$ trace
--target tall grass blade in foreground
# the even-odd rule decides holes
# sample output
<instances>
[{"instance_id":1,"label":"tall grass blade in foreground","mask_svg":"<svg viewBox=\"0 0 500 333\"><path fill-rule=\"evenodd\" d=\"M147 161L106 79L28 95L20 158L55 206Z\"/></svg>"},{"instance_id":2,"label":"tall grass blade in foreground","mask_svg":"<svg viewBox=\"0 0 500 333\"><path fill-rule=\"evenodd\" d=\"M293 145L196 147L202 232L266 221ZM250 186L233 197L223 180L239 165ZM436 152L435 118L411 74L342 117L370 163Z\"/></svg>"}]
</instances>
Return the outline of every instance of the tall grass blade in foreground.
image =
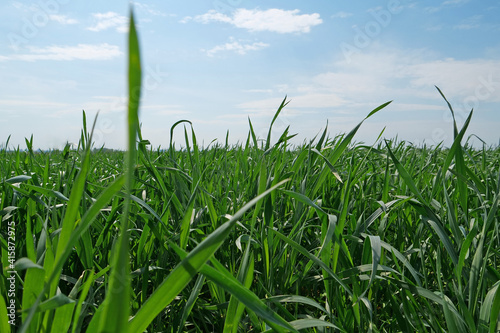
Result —
<instances>
[{"instance_id":1,"label":"tall grass blade in foreground","mask_svg":"<svg viewBox=\"0 0 500 333\"><path fill-rule=\"evenodd\" d=\"M129 243L129 213L131 201L130 196L134 187L134 174L136 163L136 147L138 135L139 123L139 108L141 89L141 63L139 45L133 12L131 9L130 14L128 49L128 55L129 59L128 68L128 92L129 96L128 107L128 150L126 156L126 164L125 183L127 194L124 204L124 211L121 219L119 236L116 242L111 263L111 272L109 280L109 284L100 319L99 332L124 332L128 331L128 319L130 311L130 282Z\"/></svg>"}]
</instances>

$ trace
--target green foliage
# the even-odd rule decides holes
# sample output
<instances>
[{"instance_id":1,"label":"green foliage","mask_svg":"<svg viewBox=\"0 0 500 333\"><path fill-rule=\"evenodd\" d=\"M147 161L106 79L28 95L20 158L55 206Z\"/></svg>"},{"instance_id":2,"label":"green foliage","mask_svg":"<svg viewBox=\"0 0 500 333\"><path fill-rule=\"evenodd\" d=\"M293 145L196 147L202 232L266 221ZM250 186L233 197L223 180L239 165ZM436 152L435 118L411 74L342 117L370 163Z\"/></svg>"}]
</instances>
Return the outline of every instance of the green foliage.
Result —
<instances>
[{"instance_id":1,"label":"green foliage","mask_svg":"<svg viewBox=\"0 0 500 333\"><path fill-rule=\"evenodd\" d=\"M67 146L62 151L34 152L33 137L26 139L27 150L0 150L0 238L3 277L0 281L0 330L10 332L7 313L9 287L8 224L15 221L15 267L18 332L185 332L261 332L265 331L350 332L496 332L500 330L500 241L499 236L500 148L475 149L462 142L473 112L460 130L454 122L455 139L451 148L417 146L393 140L377 141L371 146L355 143L354 138L364 121L384 108L388 102L375 109L348 134L330 138L325 129L319 140L291 147L289 127L273 142L270 129L287 103L285 98L276 112L263 143L260 147L251 121L246 145L211 144L209 149L198 146L192 124L185 119L174 124L170 131L171 141L168 150L150 149L139 128L140 64L138 38L131 18L129 49L129 139L127 152L92 150L92 130L88 131L84 112L81 140L76 151ZM184 123L185 148L177 149L172 139L175 126Z\"/></svg>"}]
</instances>

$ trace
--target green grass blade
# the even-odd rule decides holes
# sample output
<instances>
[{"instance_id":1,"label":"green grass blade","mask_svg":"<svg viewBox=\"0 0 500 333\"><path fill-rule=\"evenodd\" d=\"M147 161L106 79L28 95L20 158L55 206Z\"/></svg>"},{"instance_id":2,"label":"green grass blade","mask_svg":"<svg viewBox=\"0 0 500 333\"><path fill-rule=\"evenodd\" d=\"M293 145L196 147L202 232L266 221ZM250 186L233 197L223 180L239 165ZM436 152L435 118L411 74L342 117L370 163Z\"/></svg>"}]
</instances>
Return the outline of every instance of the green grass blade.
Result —
<instances>
[{"instance_id":1,"label":"green grass blade","mask_svg":"<svg viewBox=\"0 0 500 333\"><path fill-rule=\"evenodd\" d=\"M317 257L313 255L302 246L296 242L285 236L277 231L271 229L268 231L275 234L276 236L284 241L300 253L319 266L324 270L352 297L353 295L351 290L326 264Z\"/></svg>"},{"instance_id":2,"label":"green grass blade","mask_svg":"<svg viewBox=\"0 0 500 333\"><path fill-rule=\"evenodd\" d=\"M369 282L367 287L365 291L361 294L360 298L365 296L364 295L366 294L373 284L375 280L378 266L380 262L381 256L381 241L379 236L375 236L369 235L368 236L365 240L366 242L367 238L370 242L370 246L372 251L372 269Z\"/></svg>"},{"instance_id":3,"label":"green grass blade","mask_svg":"<svg viewBox=\"0 0 500 333\"><path fill-rule=\"evenodd\" d=\"M243 313L244 307L239 301L236 296L232 295L226 313L226 317L224 327L224 333L237 332L238 326L241 316ZM254 267L254 260L253 253L250 257L251 241L250 239L245 251L242 259L238 274L238 280L243 283L246 288L249 288L251 284L253 279Z\"/></svg>"},{"instance_id":4,"label":"green grass blade","mask_svg":"<svg viewBox=\"0 0 500 333\"><path fill-rule=\"evenodd\" d=\"M185 324L186 321L196 301L205 282L205 276L201 274L200 274L197 279L192 290L188 299L183 309L182 313L181 318L177 332L179 333L183 332Z\"/></svg>"},{"instance_id":5,"label":"green grass blade","mask_svg":"<svg viewBox=\"0 0 500 333\"><path fill-rule=\"evenodd\" d=\"M404 167L392 151L387 141L386 142L386 147L390 156L400 175L403 179L404 181L413 193L418 199L419 201L427 206L429 206L427 202L423 197L421 193L418 189L415 183L412 178Z\"/></svg>"},{"instance_id":6,"label":"green grass blade","mask_svg":"<svg viewBox=\"0 0 500 333\"><path fill-rule=\"evenodd\" d=\"M86 299L91 286L94 281L94 272L89 272L87 275L87 279L83 286L81 293L76 305L73 319L72 324L72 333L75 333L76 331L81 329L81 325L83 321L83 317L81 317L81 311L83 303Z\"/></svg>"},{"instance_id":7,"label":"green grass blade","mask_svg":"<svg viewBox=\"0 0 500 333\"><path fill-rule=\"evenodd\" d=\"M121 229L111 261L111 270L106 298L102 306L104 306L99 327L99 331L104 332L124 332L128 331L128 320L130 309L130 278L129 247L128 224L130 201L130 197L125 198L124 211L122 218L120 227ZM129 95L128 108L128 149L125 163L126 167L125 182L127 193L131 195L134 185L134 173L136 161L136 145L139 127L139 108L141 89L141 63L139 45L133 12L131 9L130 14L128 48L128 91Z\"/></svg>"},{"instance_id":8,"label":"green grass blade","mask_svg":"<svg viewBox=\"0 0 500 333\"><path fill-rule=\"evenodd\" d=\"M268 307L251 291L247 288L239 281L220 263L216 259L212 257L211 262L214 267L205 264L199 272L204 275L209 279L233 295L242 303L266 322L271 327L277 332L284 332L288 329L294 331L293 327L277 314ZM188 255L174 243L170 243L174 250L183 259Z\"/></svg>"},{"instance_id":9,"label":"green grass blade","mask_svg":"<svg viewBox=\"0 0 500 333\"><path fill-rule=\"evenodd\" d=\"M266 151L270 148L271 138L272 127L277 118L281 112L284 108L289 102L286 101L287 97L285 95L285 97L277 110L273 118L269 127L268 133L267 135L266 142L264 150Z\"/></svg>"},{"instance_id":10,"label":"green grass blade","mask_svg":"<svg viewBox=\"0 0 500 333\"><path fill-rule=\"evenodd\" d=\"M0 295L0 330L1 332L10 333L11 331L11 326L9 322L10 321L12 320L12 323L15 323L15 320L8 315L7 306L4 298L2 293L2 295ZM17 314L14 315L17 316Z\"/></svg>"},{"instance_id":11,"label":"green grass blade","mask_svg":"<svg viewBox=\"0 0 500 333\"><path fill-rule=\"evenodd\" d=\"M222 244L231 231L243 214L265 196L289 180L287 179L272 187L253 199L244 206L229 220L212 233L190 252L188 256L181 261L158 287L143 305L129 323L129 330L132 332L141 332L146 329L162 309L164 309L185 287Z\"/></svg>"}]
</instances>

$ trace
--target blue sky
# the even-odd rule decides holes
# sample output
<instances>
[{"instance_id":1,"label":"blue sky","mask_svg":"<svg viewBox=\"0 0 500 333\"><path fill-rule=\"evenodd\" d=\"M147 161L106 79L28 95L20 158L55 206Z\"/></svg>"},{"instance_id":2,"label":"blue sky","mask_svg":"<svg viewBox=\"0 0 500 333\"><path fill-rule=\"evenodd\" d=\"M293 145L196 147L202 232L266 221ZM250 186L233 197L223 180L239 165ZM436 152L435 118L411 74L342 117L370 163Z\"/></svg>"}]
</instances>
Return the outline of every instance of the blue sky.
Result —
<instances>
[{"instance_id":1,"label":"blue sky","mask_svg":"<svg viewBox=\"0 0 500 333\"><path fill-rule=\"evenodd\" d=\"M133 2L141 46L144 85L140 115L143 135L155 147L168 147L170 127L178 120L187 119L192 122L199 142L206 146L214 139L224 143L228 129L231 143L244 142L248 134L250 118L258 135L263 138L274 113L286 95L290 102L276 122L273 135L276 140L288 125L291 133L298 133L295 144L311 139L328 125L331 136L349 131L377 106L390 100L394 102L364 123L355 139L372 144L385 127L384 137L402 139L418 144L450 144L453 134L450 112L434 86L438 85L455 108L457 122L462 124L472 107L474 114L468 134L475 134L489 145L498 145L500 121L500 2L491 0L405 1L260 1L238 0L194 1L147 1ZM125 148L126 41L129 1L40 0L36 1L3 1L0 6L0 140L2 147L10 134L9 147L25 147L24 140L33 134L35 148L62 148L67 141L77 144L82 126L82 110L86 111L89 122L100 111L95 134L95 146ZM183 128L177 128L175 142L184 145Z\"/></svg>"}]
</instances>

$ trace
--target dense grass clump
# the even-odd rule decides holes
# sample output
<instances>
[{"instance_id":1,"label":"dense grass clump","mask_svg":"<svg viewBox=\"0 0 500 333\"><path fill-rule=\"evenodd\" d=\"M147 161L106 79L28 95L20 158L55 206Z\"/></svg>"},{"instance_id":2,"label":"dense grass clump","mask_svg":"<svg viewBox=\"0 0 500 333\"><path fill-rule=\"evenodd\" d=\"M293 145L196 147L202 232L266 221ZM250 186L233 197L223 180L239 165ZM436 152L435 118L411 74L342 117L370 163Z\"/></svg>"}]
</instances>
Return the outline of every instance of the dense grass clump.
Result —
<instances>
[{"instance_id":1,"label":"dense grass clump","mask_svg":"<svg viewBox=\"0 0 500 333\"><path fill-rule=\"evenodd\" d=\"M362 122L349 133L331 138L326 128L321 136L299 146L290 146L288 127L278 140L271 141L272 125L287 102L280 104L264 141L256 137L251 121L247 142L235 145L213 143L207 148L200 147L189 121L179 121L170 132L184 124L184 148L178 150L173 142L167 150L153 149L140 132L138 124L138 97L132 93L140 84L140 64L135 29L131 28L129 80L131 95L129 110L129 143L127 152L92 149L92 136L85 118L79 148L45 152L33 150L33 138L26 140L26 149L0 150L0 204L3 277L0 281L0 331L10 332L8 307L13 299L16 305L16 325L19 332L250 332L275 331L340 332L497 332L500 328L500 241L499 236L500 148L475 149L463 143L470 116L460 131L455 124L455 142L450 148L421 146L390 140L378 140L372 145L353 143ZM15 261L9 256L11 235L15 235ZM15 275L15 296L10 296L10 272ZM384 108L388 102L368 114L367 118Z\"/></svg>"}]
</instances>

